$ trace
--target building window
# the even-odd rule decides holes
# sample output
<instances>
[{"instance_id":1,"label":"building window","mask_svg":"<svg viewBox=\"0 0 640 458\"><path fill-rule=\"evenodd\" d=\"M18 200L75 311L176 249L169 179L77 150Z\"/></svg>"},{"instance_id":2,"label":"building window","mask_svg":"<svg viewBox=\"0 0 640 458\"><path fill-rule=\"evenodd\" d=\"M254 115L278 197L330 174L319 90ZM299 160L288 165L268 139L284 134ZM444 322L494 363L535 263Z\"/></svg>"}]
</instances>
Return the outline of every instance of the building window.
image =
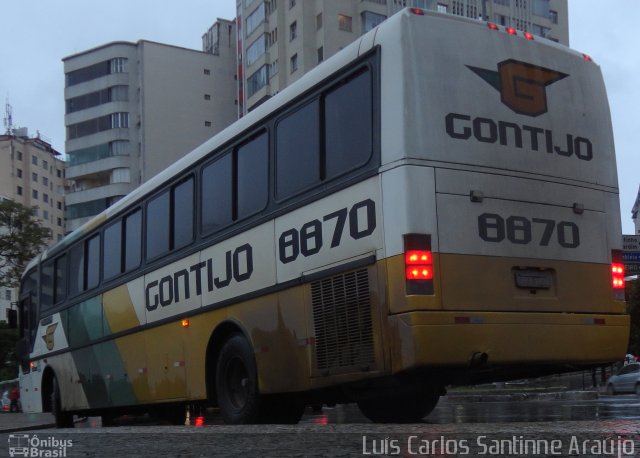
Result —
<instances>
[{"instance_id":1,"label":"building window","mask_svg":"<svg viewBox=\"0 0 640 458\"><path fill-rule=\"evenodd\" d=\"M34 172L32 172L32 181L34 182L38 182L38 174Z\"/></svg>"},{"instance_id":2,"label":"building window","mask_svg":"<svg viewBox=\"0 0 640 458\"><path fill-rule=\"evenodd\" d=\"M295 54L291 57L290 62L290 69L291 67L290 73L294 73L297 69L298 67L298 58L297 54Z\"/></svg>"},{"instance_id":3,"label":"building window","mask_svg":"<svg viewBox=\"0 0 640 458\"><path fill-rule=\"evenodd\" d=\"M209 94L204 94L204 100L211 100L211 95Z\"/></svg>"},{"instance_id":4,"label":"building window","mask_svg":"<svg viewBox=\"0 0 640 458\"><path fill-rule=\"evenodd\" d=\"M128 86L120 85L72 98L66 100L66 113L70 113L75 112L89 108L116 101L128 101Z\"/></svg>"},{"instance_id":5,"label":"building window","mask_svg":"<svg viewBox=\"0 0 640 458\"><path fill-rule=\"evenodd\" d=\"M323 47L321 47L317 49L317 61L318 63L322 62L324 58L323 53Z\"/></svg>"},{"instance_id":6,"label":"building window","mask_svg":"<svg viewBox=\"0 0 640 458\"><path fill-rule=\"evenodd\" d=\"M211 125L212 125L210 121L205 121L204 123L205 127L211 127Z\"/></svg>"},{"instance_id":7,"label":"building window","mask_svg":"<svg viewBox=\"0 0 640 458\"><path fill-rule=\"evenodd\" d=\"M42 179L42 184L45 186L49 186L49 182L48 178L43 176Z\"/></svg>"},{"instance_id":8,"label":"building window","mask_svg":"<svg viewBox=\"0 0 640 458\"><path fill-rule=\"evenodd\" d=\"M42 163L42 167L44 170L48 170L48 162L45 160L43 160Z\"/></svg>"},{"instance_id":9,"label":"building window","mask_svg":"<svg viewBox=\"0 0 640 458\"><path fill-rule=\"evenodd\" d=\"M247 97L250 97L267 85L268 81L268 68L265 64L262 67L250 76L247 80Z\"/></svg>"},{"instance_id":10,"label":"building window","mask_svg":"<svg viewBox=\"0 0 640 458\"><path fill-rule=\"evenodd\" d=\"M371 30L376 27L388 18L384 15L378 14L368 11L364 11L362 14L362 26L363 34Z\"/></svg>"},{"instance_id":11,"label":"building window","mask_svg":"<svg viewBox=\"0 0 640 458\"><path fill-rule=\"evenodd\" d=\"M49 195L47 193L43 193L43 202L45 203L49 203Z\"/></svg>"},{"instance_id":12,"label":"building window","mask_svg":"<svg viewBox=\"0 0 640 458\"><path fill-rule=\"evenodd\" d=\"M323 26L323 15L324 14L320 13L316 16L316 26L317 30L320 30Z\"/></svg>"},{"instance_id":13,"label":"building window","mask_svg":"<svg viewBox=\"0 0 640 458\"><path fill-rule=\"evenodd\" d=\"M294 21L290 26L290 41L294 40L297 36L297 21Z\"/></svg>"},{"instance_id":14,"label":"building window","mask_svg":"<svg viewBox=\"0 0 640 458\"><path fill-rule=\"evenodd\" d=\"M38 191L36 190L32 190L32 198L34 199L38 199Z\"/></svg>"},{"instance_id":15,"label":"building window","mask_svg":"<svg viewBox=\"0 0 640 458\"><path fill-rule=\"evenodd\" d=\"M279 59L275 59L272 63L270 63L268 68L269 68L268 72L269 76L270 79L277 75L279 71L278 60Z\"/></svg>"},{"instance_id":16,"label":"building window","mask_svg":"<svg viewBox=\"0 0 640 458\"><path fill-rule=\"evenodd\" d=\"M446 5L438 3L437 6L437 11L440 13L448 13L448 5Z\"/></svg>"},{"instance_id":17,"label":"building window","mask_svg":"<svg viewBox=\"0 0 640 458\"><path fill-rule=\"evenodd\" d=\"M49 212L47 210L43 210L43 219L46 221L50 220L49 219Z\"/></svg>"},{"instance_id":18,"label":"building window","mask_svg":"<svg viewBox=\"0 0 640 458\"><path fill-rule=\"evenodd\" d=\"M110 64L110 73L123 73L127 72L127 58L119 57L111 59Z\"/></svg>"},{"instance_id":19,"label":"building window","mask_svg":"<svg viewBox=\"0 0 640 458\"><path fill-rule=\"evenodd\" d=\"M17 169L16 172L16 174L18 178L22 178L23 174L22 175L22 171L21 169Z\"/></svg>"},{"instance_id":20,"label":"building window","mask_svg":"<svg viewBox=\"0 0 640 458\"><path fill-rule=\"evenodd\" d=\"M289 9L293 8L296 4L296 0L289 0Z\"/></svg>"},{"instance_id":21,"label":"building window","mask_svg":"<svg viewBox=\"0 0 640 458\"><path fill-rule=\"evenodd\" d=\"M121 112L95 118L75 124L69 125L67 129L67 135L68 139L72 139L86 136L111 129L128 127L128 112Z\"/></svg>"},{"instance_id":22,"label":"building window","mask_svg":"<svg viewBox=\"0 0 640 458\"><path fill-rule=\"evenodd\" d=\"M352 30L352 17L350 16L342 15L338 15L339 23L339 29L343 31L351 32Z\"/></svg>"},{"instance_id":23,"label":"building window","mask_svg":"<svg viewBox=\"0 0 640 458\"><path fill-rule=\"evenodd\" d=\"M254 30L265 21L265 7L264 3L260 3L260 5L247 17L246 22L246 37L249 37Z\"/></svg>"},{"instance_id":24,"label":"building window","mask_svg":"<svg viewBox=\"0 0 640 458\"><path fill-rule=\"evenodd\" d=\"M34 165L38 165L38 160L37 156L33 155L32 156L32 164Z\"/></svg>"},{"instance_id":25,"label":"building window","mask_svg":"<svg viewBox=\"0 0 640 458\"><path fill-rule=\"evenodd\" d=\"M495 21L496 23L501 25L507 27L510 25L510 18L504 15L498 14L496 14L495 17Z\"/></svg>"},{"instance_id":26,"label":"building window","mask_svg":"<svg viewBox=\"0 0 640 458\"><path fill-rule=\"evenodd\" d=\"M62 225L62 219L58 217L57 220L57 225L61 227Z\"/></svg>"},{"instance_id":27,"label":"building window","mask_svg":"<svg viewBox=\"0 0 640 458\"><path fill-rule=\"evenodd\" d=\"M23 152L17 151L17 160L22 161L23 156L22 153Z\"/></svg>"},{"instance_id":28,"label":"building window","mask_svg":"<svg viewBox=\"0 0 640 458\"><path fill-rule=\"evenodd\" d=\"M62 202L58 201L57 202L57 208L58 210L62 210Z\"/></svg>"},{"instance_id":29,"label":"building window","mask_svg":"<svg viewBox=\"0 0 640 458\"><path fill-rule=\"evenodd\" d=\"M248 47L246 51L246 65L250 66L253 64L261 57L265 54L267 45L267 37L270 36L266 34L262 34L252 43Z\"/></svg>"},{"instance_id":30,"label":"building window","mask_svg":"<svg viewBox=\"0 0 640 458\"><path fill-rule=\"evenodd\" d=\"M274 28L268 36L269 37L267 47L270 47L277 43L277 37L278 39L277 32L277 28L278 27Z\"/></svg>"},{"instance_id":31,"label":"building window","mask_svg":"<svg viewBox=\"0 0 640 458\"><path fill-rule=\"evenodd\" d=\"M275 11L276 11L277 7L277 0L266 0L265 3L266 15L268 16Z\"/></svg>"},{"instance_id":32,"label":"building window","mask_svg":"<svg viewBox=\"0 0 640 458\"><path fill-rule=\"evenodd\" d=\"M556 24L558 23L558 15L557 11L551 10L549 12L549 19L551 23Z\"/></svg>"},{"instance_id":33,"label":"building window","mask_svg":"<svg viewBox=\"0 0 640 458\"><path fill-rule=\"evenodd\" d=\"M59 178L63 177L62 176L62 170L60 169L56 169L58 179Z\"/></svg>"},{"instance_id":34,"label":"building window","mask_svg":"<svg viewBox=\"0 0 640 458\"><path fill-rule=\"evenodd\" d=\"M22 196L23 194L23 188L21 186L17 186L17 195Z\"/></svg>"},{"instance_id":35,"label":"building window","mask_svg":"<svg viewBox=\"0 0 640 458\"><path fill-rule=\"evenodd\" d=\"M204 74L205 75L210 75L210 71L209 69L205 69L203 70Z\"/></svg>"},{"instance_id":36,"label":"building window","mask_svg":"<svg viewBox=\"0 0 640 458\"><path fill-rule=\"evenodd\" d=\"M5 292L5 300L10 301L12 297L12 294L10 289L6 289Z\"/></svg>"}]
</instances>

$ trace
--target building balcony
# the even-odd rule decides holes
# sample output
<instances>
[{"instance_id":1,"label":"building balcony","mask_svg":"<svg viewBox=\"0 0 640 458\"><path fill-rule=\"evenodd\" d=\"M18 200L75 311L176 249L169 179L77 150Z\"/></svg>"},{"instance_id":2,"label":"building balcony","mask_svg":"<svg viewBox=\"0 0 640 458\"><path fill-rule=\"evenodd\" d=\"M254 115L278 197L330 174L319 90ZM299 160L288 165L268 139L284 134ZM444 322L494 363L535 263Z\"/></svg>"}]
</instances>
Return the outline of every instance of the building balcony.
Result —
<instances>
[{"instance_id":1,"label":"building balcony","mask_svg":"<svg viewBox=\"0 0 640 458\"><path fill-rule=\"evenodd\" d=\"M106 199L126 195L135 188L131 183L114 183L95 187L82 189L68 192L65 196L65 204L68 206L101 199Z\"/></svg>"},{"instance_id":2,"label":"building balcony","mask_svg":"<svg viewBox=\"0 0 640 458\"><path fill-rule=\"evenodd\" d=\"M67 179L76 179L112 170L118 168L129 168L131 165L131 161L130 156L126 155L121 156L113 156L98 160L81 164L75 166L67 167L65 173Z\"/></svg>"}]
</instances>

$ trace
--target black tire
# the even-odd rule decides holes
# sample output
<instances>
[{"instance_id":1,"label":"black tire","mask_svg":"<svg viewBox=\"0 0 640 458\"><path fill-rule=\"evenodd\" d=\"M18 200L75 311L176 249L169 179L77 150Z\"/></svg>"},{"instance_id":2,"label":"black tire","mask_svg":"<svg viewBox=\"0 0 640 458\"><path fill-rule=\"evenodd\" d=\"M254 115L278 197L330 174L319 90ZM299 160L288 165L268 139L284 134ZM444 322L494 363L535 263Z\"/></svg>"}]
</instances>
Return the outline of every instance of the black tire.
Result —
<instances>
[{"instance_id":1,"label":"black tire","mask_svg":"<svg viewBox=\"0 0 640 458\"><path fill-rule=\"evenodd\" d=\"M406 393L374 398L369 398L358 401L358 405L362 413L370 420L375 423L418 423L434 409L440 397L434 390L423 390L418 392L406 394Z\"/></svg>"},{"instance_id":2,"label":"black tire","mask_svg":"<svg viewBox=\"0 0 640 458\"><path fill-rule=\"evenodd\" d=\"M259 417L261 400L258 388L256 364L253 349L244 337L240 335L234 335L228 339L222 348L217 363L215 380L218 405L225 424L248 424L259 423Z\"/></svg>"},{"instance_id":3,"label":"black tire","mask_svg":"<svg viewBox=\"0 0 640 458\"><path fill-rule=\"evenodd\" d=\"M611 396L616 394L615 390L612 384L608 384L607 387L607 394Z\"/></svg>"},{"instance_id":4,"label":"black tire","mask_svg":"<svg viewBox=\"0 0 640 458\"><path fill-rule=\"evenodd\" d=\"M55 424L56 428L74 428L73 415L69 413L62 410L61 401L60 391L58 382L56 377L54 375L52 386L52 392L51 396L52 406L52 412L54 416L55 420Z\"/></svg>"},{"instance_id":5,"label":"black tire","mask_svg":"<svg viewBox=\"0 0 640 458\"><path fill-rule=\"evenodd\" d=\"M102 427L114 427L115 425L115 420L116 416L113 414L110 413L106 414L102 414L101 417L101 423Z\"/></svg>"}]
</instances>

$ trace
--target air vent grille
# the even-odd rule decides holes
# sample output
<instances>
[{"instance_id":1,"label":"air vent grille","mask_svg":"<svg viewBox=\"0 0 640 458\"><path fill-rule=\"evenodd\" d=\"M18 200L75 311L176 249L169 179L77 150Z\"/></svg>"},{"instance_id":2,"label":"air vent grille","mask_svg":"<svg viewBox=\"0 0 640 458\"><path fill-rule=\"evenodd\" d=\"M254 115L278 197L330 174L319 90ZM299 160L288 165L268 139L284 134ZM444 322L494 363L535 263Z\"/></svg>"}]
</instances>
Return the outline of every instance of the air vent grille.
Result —
<instances>
[{"instance_id":1,"label":"air vent grille","mask_svg":"<svg viewBox=\"0 0 640 458\"><path fill-rule=\"evenodd\" d=\"M319 370L357 366L361 369L370 365L374 361L372 320L372 316L369 287L368 271L364 269L335 276L312 283L311 288L314 325L315 332L317 365Z\"/></svg>"}]
</instances>

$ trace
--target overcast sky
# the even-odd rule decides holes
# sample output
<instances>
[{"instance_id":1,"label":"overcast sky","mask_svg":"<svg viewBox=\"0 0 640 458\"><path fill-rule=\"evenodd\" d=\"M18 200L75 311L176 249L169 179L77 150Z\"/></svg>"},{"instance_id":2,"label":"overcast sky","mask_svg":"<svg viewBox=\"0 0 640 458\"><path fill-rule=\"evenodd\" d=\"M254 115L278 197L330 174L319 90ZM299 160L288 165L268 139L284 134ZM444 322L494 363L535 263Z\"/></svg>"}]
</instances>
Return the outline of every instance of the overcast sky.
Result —
<instances>
[{"instance_id":1,"label":"overcast sky","mask_svg":"<svg viewBox=\"0 0 640 458\"><path fill-rule=\"evenodd\" d=\"M3 119L6 99L13 106L13 126L28 127L31 134L38 132L59 151L64 153L64 79L62 58L112 41L122 40L135 42L143 39L195 49L201 49L201 36L218 17L230 19L234 17L236 0L183 0L179 2L151 0L111 0L105 4L84 0L4 0L0 12L0 93ZM638 158L640 143L634 136L640 134L640 76L640 35L637 31L640 24L640 0L569 0L570 44L574 49L589 54L602 67L610 103L617 152L623 232L629 234L635 232L629 215L640 184L640 170Z\"/></svg>"}]
</instances>

